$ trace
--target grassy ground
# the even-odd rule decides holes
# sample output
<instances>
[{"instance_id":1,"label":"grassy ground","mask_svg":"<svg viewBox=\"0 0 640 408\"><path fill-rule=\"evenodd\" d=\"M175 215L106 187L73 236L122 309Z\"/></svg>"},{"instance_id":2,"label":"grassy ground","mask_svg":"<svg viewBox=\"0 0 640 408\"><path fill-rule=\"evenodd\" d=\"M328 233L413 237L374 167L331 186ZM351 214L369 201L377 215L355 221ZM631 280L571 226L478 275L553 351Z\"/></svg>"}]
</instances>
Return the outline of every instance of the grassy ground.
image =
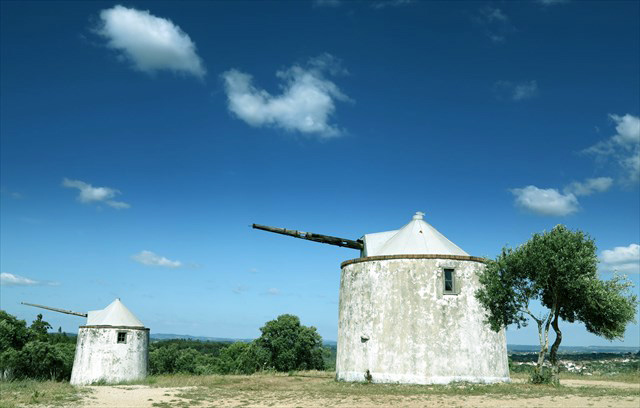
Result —
<instances>
[{"instance_id":1,"label":"grassy ground","mask_svg":"<svg viewBox=\"0 0 640 408\"><path fill-rule=\"evenodd\" d=\"M578 387L534 385L526 383L526 373L516 373L512 374L513 383L488 385L464 384L423 386L411 385L354 383L336 382L332 372L307 371L287 374L275 373L257 374L249 376L232 376L212 375L208 376L178 375L151 376L136 384L163 388L184 387L175 396L181 399L173 403L155 402L154 407L182 406L186 407L198 405L216 398L229 398L250 407L266 394L275 399L275 406L280 406L278 397L283 406L303 395L309 400L328 401L339 401L347 399L355 403L360 399L368 401L384 398L388 402L393 402L394 398L402 400L430 397L437 398L452 396L459 398L485 396L503 400L513 398L564 398L571 396L586 398L639 398L638 388L620 388L591 386ZM66 383L27 381L0 382L1 392L0 407L45 406L72 406L88 392L85 388L74 387ZM640 384L640 375L600 376L583 376L566 374L562 378L569 380L574 378L592 381L613 381Z\"/></svg>"},{"instance_id":2,"label":"grassy ground","mask_svg":"<svg viewBox=\"0 0 640 408\"><path fill-rule=\"evenodd\" d=\"M65 407L71 405L80 400L89 391L84 389L72 386L67 382L24 380L22 381L0 381L0 407L5 408L9 408L32 405L44 405L58 407Z\"/></svg>"}]
</instances>

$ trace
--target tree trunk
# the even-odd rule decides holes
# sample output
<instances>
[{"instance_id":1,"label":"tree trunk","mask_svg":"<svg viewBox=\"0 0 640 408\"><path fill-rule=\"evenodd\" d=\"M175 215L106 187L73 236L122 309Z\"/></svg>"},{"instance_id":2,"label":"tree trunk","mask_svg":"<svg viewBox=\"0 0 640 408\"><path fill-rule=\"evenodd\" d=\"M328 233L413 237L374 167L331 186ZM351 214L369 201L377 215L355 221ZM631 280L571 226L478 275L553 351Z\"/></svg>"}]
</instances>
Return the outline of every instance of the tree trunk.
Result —
<instances>
[{"instance_id":1,"label":"tree trunk","mask_svg":"<svg viewBox=\"0 0 640 408\"><path fill-rule=\"evenodd\" d=\"M534 368L534 378L538 379L542 378L544 361L545 361L545 356L548 349L549 342L548 335L550 328L551 322L555 314L556 308L554 307L546 317L542 318L538 318L532 313L527 309L527 313L535 320L538 326L540 349L538 355L538 360L536 365Z\"/></svg>"},{"instance_id":2,"label":"tree trunk","mask_svg":"<svg viewBox=\"0 0 640 408\"><path fill-rule=\"evenodd\" d=\"M550 354L551 370L551 380L554 385L559 385L559 377L558 373L559 369L558 365L557 352L560 344L562 340L562 333L559 328L558 324L559 314L557 311L552 323L552 326L556 334L556 338L551 348Z\"/></svg>"},{"instance_id":3,"label":"tree trunk","mask_svg":"<svg viewBox=\"0 0 640 408\"><path fill-rule=\"evenodd\" d=\"M538 327L540 347L537 363L534 369L535 375L540 376L542 373L542 369L548 345L548 338L544 334L543 320L536 320Z\"/></svg>"}]
</instances>

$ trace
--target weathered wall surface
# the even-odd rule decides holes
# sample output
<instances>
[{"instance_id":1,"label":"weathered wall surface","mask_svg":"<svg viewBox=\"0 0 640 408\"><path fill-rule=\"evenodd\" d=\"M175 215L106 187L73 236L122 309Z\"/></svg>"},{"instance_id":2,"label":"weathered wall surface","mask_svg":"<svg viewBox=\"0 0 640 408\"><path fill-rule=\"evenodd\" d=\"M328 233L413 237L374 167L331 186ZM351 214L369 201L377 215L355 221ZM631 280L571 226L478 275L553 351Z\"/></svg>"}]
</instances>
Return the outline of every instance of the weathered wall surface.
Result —
<instances>
[{"instance_id":1,"label":"weathered wall surface","mask_svg":"<svg viewBox=\"0 0 640 408\"><path fill-rule=\"evenodd\" d=\"M111 383L141 379L146 377L148 366L148 353L149 333L148 329L81 327L79 329L73 368L70 383L74 385L85 385L100 381ZM126 343L117 343L117 332L126 332Z\"/></svg>"},{"instance_id":2,"label":"weathered wall surface","mask_svg":"<svg viewBox=\"0 0 640 408\"><path fill-rule=\"evenodd\" d=\"M469 260L443 259L391 259L387 260L372 260L344 265L341 276L337 360L337 379L348 381L365 381L365 374L368 370L373 382L391 382L425 384L440 384L454 381L489 382L509 381L505 331L495 333L484 322L484 310L473 295L479 286L477 273L485 264ZM457 295L444 294L443 268L455 268Z\"/></svg>"}]
</instances>

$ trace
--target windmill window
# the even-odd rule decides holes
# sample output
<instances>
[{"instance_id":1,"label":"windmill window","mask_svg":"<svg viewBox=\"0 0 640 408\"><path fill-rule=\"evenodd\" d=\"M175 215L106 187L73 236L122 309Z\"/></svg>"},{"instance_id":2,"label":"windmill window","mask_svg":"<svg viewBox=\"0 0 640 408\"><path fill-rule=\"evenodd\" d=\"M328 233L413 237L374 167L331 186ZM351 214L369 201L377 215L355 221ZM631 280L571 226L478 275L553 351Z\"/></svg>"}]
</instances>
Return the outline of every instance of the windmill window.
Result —
<instances>
[{"instance_id":1,"label":"windmill window","mask_svg":"<svg viewBox=\"0 0 640 408\"><path fill-rule=\"evenodd\" d=\"M117 343L127 344L126 343L126 332L118 332L117 335Z\"/></svg>"},{"instance_id":2,"label":"windmill window","mask_svg":"<svg viewBox=\"0 0 640 408\"><path fill-rule=\"evenodd\" d=\"M444 294L454 294L456 293L455 288L455 278L454 269L444 269Z\"/></svg>"}]
</instances>

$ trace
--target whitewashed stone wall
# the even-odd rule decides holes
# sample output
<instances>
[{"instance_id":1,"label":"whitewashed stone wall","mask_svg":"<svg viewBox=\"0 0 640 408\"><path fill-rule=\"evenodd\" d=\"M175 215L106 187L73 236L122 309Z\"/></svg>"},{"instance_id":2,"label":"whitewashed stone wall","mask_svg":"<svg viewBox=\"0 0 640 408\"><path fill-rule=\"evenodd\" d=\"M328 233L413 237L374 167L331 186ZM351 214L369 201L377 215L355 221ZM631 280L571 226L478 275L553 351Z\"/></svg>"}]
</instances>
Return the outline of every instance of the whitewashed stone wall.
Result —
<instances>
[{"instance_id":1,"label":"whitewashed stone wall","mask_svg":"<svg viewBox=\"0 0 640 408\"><path fill-rule=\"evenodd\" d=\"M142 379L146 377L148 368L149 329L138 329L126 328L81 326L78 333L76 350L70 383L74 385L85 385L100 381L112 383ZM117 343L117 332L126 332L126 343Z\"/></svg>"},{"instance_id":2,"label":"whitewashed stone wall","mask_svg":"<svg viewBox=\"0 0 640 408\"><path fill-rule=\"evenodd\" d=\"M371 376L371 381L381 383L445 384L454 381L482 382L486 383L510 381L508 367L505 332L493 332L484 322L484 310L473 295L479 286L477 273L485 264L471 260L449 259L378 259L372 258L343 263L341 277L336 375L338 380L351 381L365 381L367 371ZM451 295L444 294L443 268L454 268L458 294Z\"/></svg>"}]
</instances>

